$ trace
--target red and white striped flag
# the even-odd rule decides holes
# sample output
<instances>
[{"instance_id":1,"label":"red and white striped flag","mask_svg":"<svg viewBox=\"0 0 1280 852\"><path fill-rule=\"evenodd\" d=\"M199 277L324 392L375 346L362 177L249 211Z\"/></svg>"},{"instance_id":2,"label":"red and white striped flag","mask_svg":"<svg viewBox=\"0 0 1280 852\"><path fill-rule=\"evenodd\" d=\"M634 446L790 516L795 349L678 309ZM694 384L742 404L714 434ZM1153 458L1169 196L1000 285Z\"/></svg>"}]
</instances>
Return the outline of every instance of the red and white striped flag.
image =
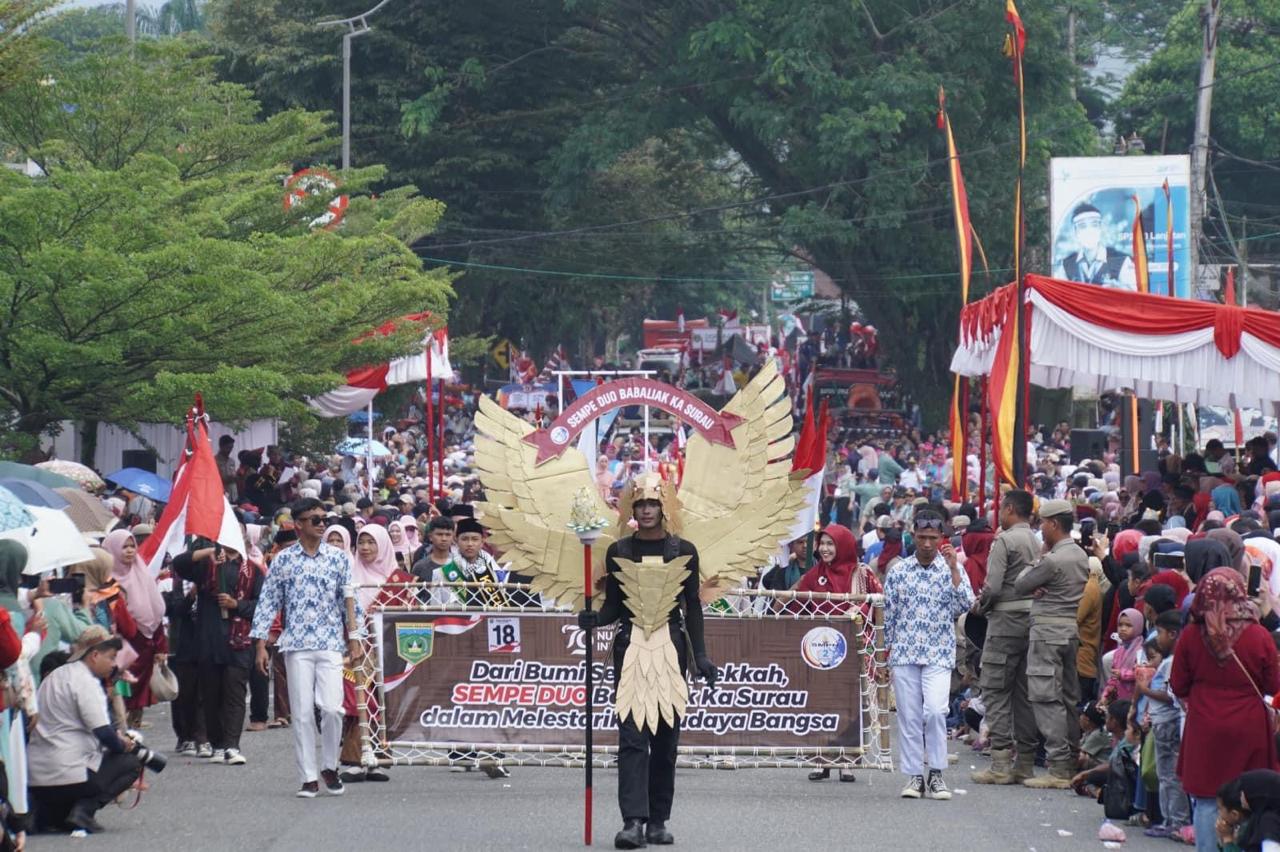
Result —
<instances>
[{"instance_id":1,"label":"red and white striped flag","mask_svg":"<svg viewBox=\"0 0 1280 852\"><path fill-rule=\"evenodd\" d=\"M413 353L380 365L354 369L348 372L345 385L309 400L308 405L321 416L332 417L344 416L364 409L377 394L391 386L425 381L429 372L434 380L452 380L454 372L449 359L449 340L447 326L430 331L423 341L425 354ZM427 322L432 315L428 312L405 316L389 322L356 339L353 344L373 336L386 336L394 332L402 322Z\"/></svg>"},{"instance_id":2,"label":"red and white striped flag","mask_svg":"<svg viewBox=\"0 0 1280 852\"><path fill-rule=\"evenodd\" d=\"M246 555L246 545L237 520L223 490L221 477L209 440L202 400L198 394L187 419L187 444L175 476L171 497L156 525L155 532L139 547L139 554L153 576L159 574L165 555L183 552L187 536L200 536L214 541L242 556Z\"/></svg>"}]
</instances>

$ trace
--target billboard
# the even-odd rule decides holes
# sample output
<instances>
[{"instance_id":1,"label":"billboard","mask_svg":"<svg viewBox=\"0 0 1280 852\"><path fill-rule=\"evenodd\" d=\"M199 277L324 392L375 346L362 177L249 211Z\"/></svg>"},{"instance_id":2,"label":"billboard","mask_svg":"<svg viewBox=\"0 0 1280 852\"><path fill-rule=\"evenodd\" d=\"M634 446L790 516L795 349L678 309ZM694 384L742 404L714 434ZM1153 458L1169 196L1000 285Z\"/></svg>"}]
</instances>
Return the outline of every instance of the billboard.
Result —
<instances>
[{"instance_id":1,"label":"billboard","mask_svg":"<svg viewBox=\"0 0 1280 852\"><path fill-rule=\"evenodd\" d=\"M579 742L585 725L585 636L573 615L533 613L512 617L418 613L382 613L380 633L385 703L385 738L394 742L477 743L560 745ZM699 679L691 682L688 711L682 722L681 743L686 746L856 748L863 745L860 693L861 660L855 646L855 622L849 620L707 618L704 625L708 655L718 663L720 678L714 690ZM614 673L609 651L615 627L596 629L593 702L597 744L617 745L617 721L613 711Z\"/></svg>"},{"instance_id":2,"label":"billboard","mask_svg":"<svg viewBox=\"0 0 1280 852\"><path fill-rule=\"evenodd\" d=\"M1150 293L1170 295L1167 225L1173 219L1173 294L1183 298L1192 297L1189 234L1190 194L1189 185L1190 161L1187 155L1161 156L1134 156L1054 158L1050 161L1050 224L1053 277L1120 289L1136 290L1132 232L1136 194L1141 211L1148 257ZM1171 195L1167 203L1162 185L1167 179Z\"/></svg>"}]
</instances>

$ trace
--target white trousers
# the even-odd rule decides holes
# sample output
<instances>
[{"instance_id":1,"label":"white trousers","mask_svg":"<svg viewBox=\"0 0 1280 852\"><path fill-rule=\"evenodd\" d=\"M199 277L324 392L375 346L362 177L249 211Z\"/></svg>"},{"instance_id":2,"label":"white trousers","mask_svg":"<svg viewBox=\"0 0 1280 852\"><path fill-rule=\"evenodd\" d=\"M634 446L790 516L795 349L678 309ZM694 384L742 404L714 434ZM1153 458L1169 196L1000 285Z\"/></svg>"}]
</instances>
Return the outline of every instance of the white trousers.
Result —
<instances>
[{"instance_id":1,"label":"white trousers","mask_svg":"<svg viewBox=\"0 0 1280 852\"><path fill-rule=\"evenodd\" d=\"M946 724L950 690L951 668L944 666L890 665L897 710L899 761L901 771L910 776L923 775L926 752L928 764L931 769L942 771L948 766Z\"/></svg>"},{"instance_id":2,"label":"white trousers","mask_svg":"<svg viewBox=\"0 0 1280 852\"><path fill-rule=\"evenodd\" d=\"M323 769L338 769L343 715L342 654L336 651L306 650L284 652L296 759L302 784L319 780L315 753L316 741L315 708L321 711L320 735Z\"/></svg>"}]
</instances>

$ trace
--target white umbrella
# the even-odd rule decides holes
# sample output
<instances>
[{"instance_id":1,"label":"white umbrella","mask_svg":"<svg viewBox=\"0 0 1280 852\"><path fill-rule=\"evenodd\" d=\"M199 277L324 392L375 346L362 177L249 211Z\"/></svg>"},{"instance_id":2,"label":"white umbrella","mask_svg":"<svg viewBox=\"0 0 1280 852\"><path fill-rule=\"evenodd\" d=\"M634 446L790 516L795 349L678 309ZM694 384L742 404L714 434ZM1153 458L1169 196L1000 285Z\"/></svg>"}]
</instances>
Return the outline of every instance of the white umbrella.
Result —
<instances>
[{"instance_id":1,"label":"white umbrella","mask_svg":"<svg viewBox=\"0 0 1280 852\"><path fill-rule=\"evenodd\" d=\"M30 575L38 574L58 568L92 560L93 555L73 521L65 512L40 506L26 506L27 510L35 517L35 525L0 533L0 538L15 540L24 545L28 553L27 564L22 573Z\"/></svg>"}]
</instances>

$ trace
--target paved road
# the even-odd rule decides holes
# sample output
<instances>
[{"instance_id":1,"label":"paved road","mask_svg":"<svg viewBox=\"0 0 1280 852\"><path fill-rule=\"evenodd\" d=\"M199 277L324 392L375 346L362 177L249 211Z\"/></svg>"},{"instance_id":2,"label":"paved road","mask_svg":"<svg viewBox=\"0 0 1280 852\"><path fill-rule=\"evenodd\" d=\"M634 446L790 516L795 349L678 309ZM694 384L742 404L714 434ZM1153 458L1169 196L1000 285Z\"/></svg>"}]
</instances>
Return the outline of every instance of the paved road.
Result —
<instances>
[{"instance_id":1,"label":"paved road","mask_svg":"<svg viewBox=\"0 0 1280 852\"><path fill-rule=\"evenodd\" d=\"M199 851L386 850L570 850L581 847L582 770L514 768L512 778L501 781L429 767L396 768L391 783L350 785L342 798L297 799L291 735L287 730L245 734L242 745L251 762L243 767L227 767L175 756L136 810L127 812L112 806L99 813L107 832L82 839L48 835L32 838L30 849L87 852ZM983 764L968 747L952 744L961 761L949 772L953 786L966 791L949 802L911 801L896 798L903 779L895 773L860 772L856 784L810 783L797 770L681 770L677 780L677 801L671 826L679 848L704 850L809 848L889 850L1034 850L1038 852L1101 848L1095 836L1102 818L1101 806L1068 792L982 787L967 783L969 767ZM615 774L611 771L597 771L596 846L609 849L618 826ZM1178 848L1170 842L1143 838L1139 829L1128 829L1130 852ZM151 713L150 740L172 747L164 711Z\"/></svg>"}]
</instances>

